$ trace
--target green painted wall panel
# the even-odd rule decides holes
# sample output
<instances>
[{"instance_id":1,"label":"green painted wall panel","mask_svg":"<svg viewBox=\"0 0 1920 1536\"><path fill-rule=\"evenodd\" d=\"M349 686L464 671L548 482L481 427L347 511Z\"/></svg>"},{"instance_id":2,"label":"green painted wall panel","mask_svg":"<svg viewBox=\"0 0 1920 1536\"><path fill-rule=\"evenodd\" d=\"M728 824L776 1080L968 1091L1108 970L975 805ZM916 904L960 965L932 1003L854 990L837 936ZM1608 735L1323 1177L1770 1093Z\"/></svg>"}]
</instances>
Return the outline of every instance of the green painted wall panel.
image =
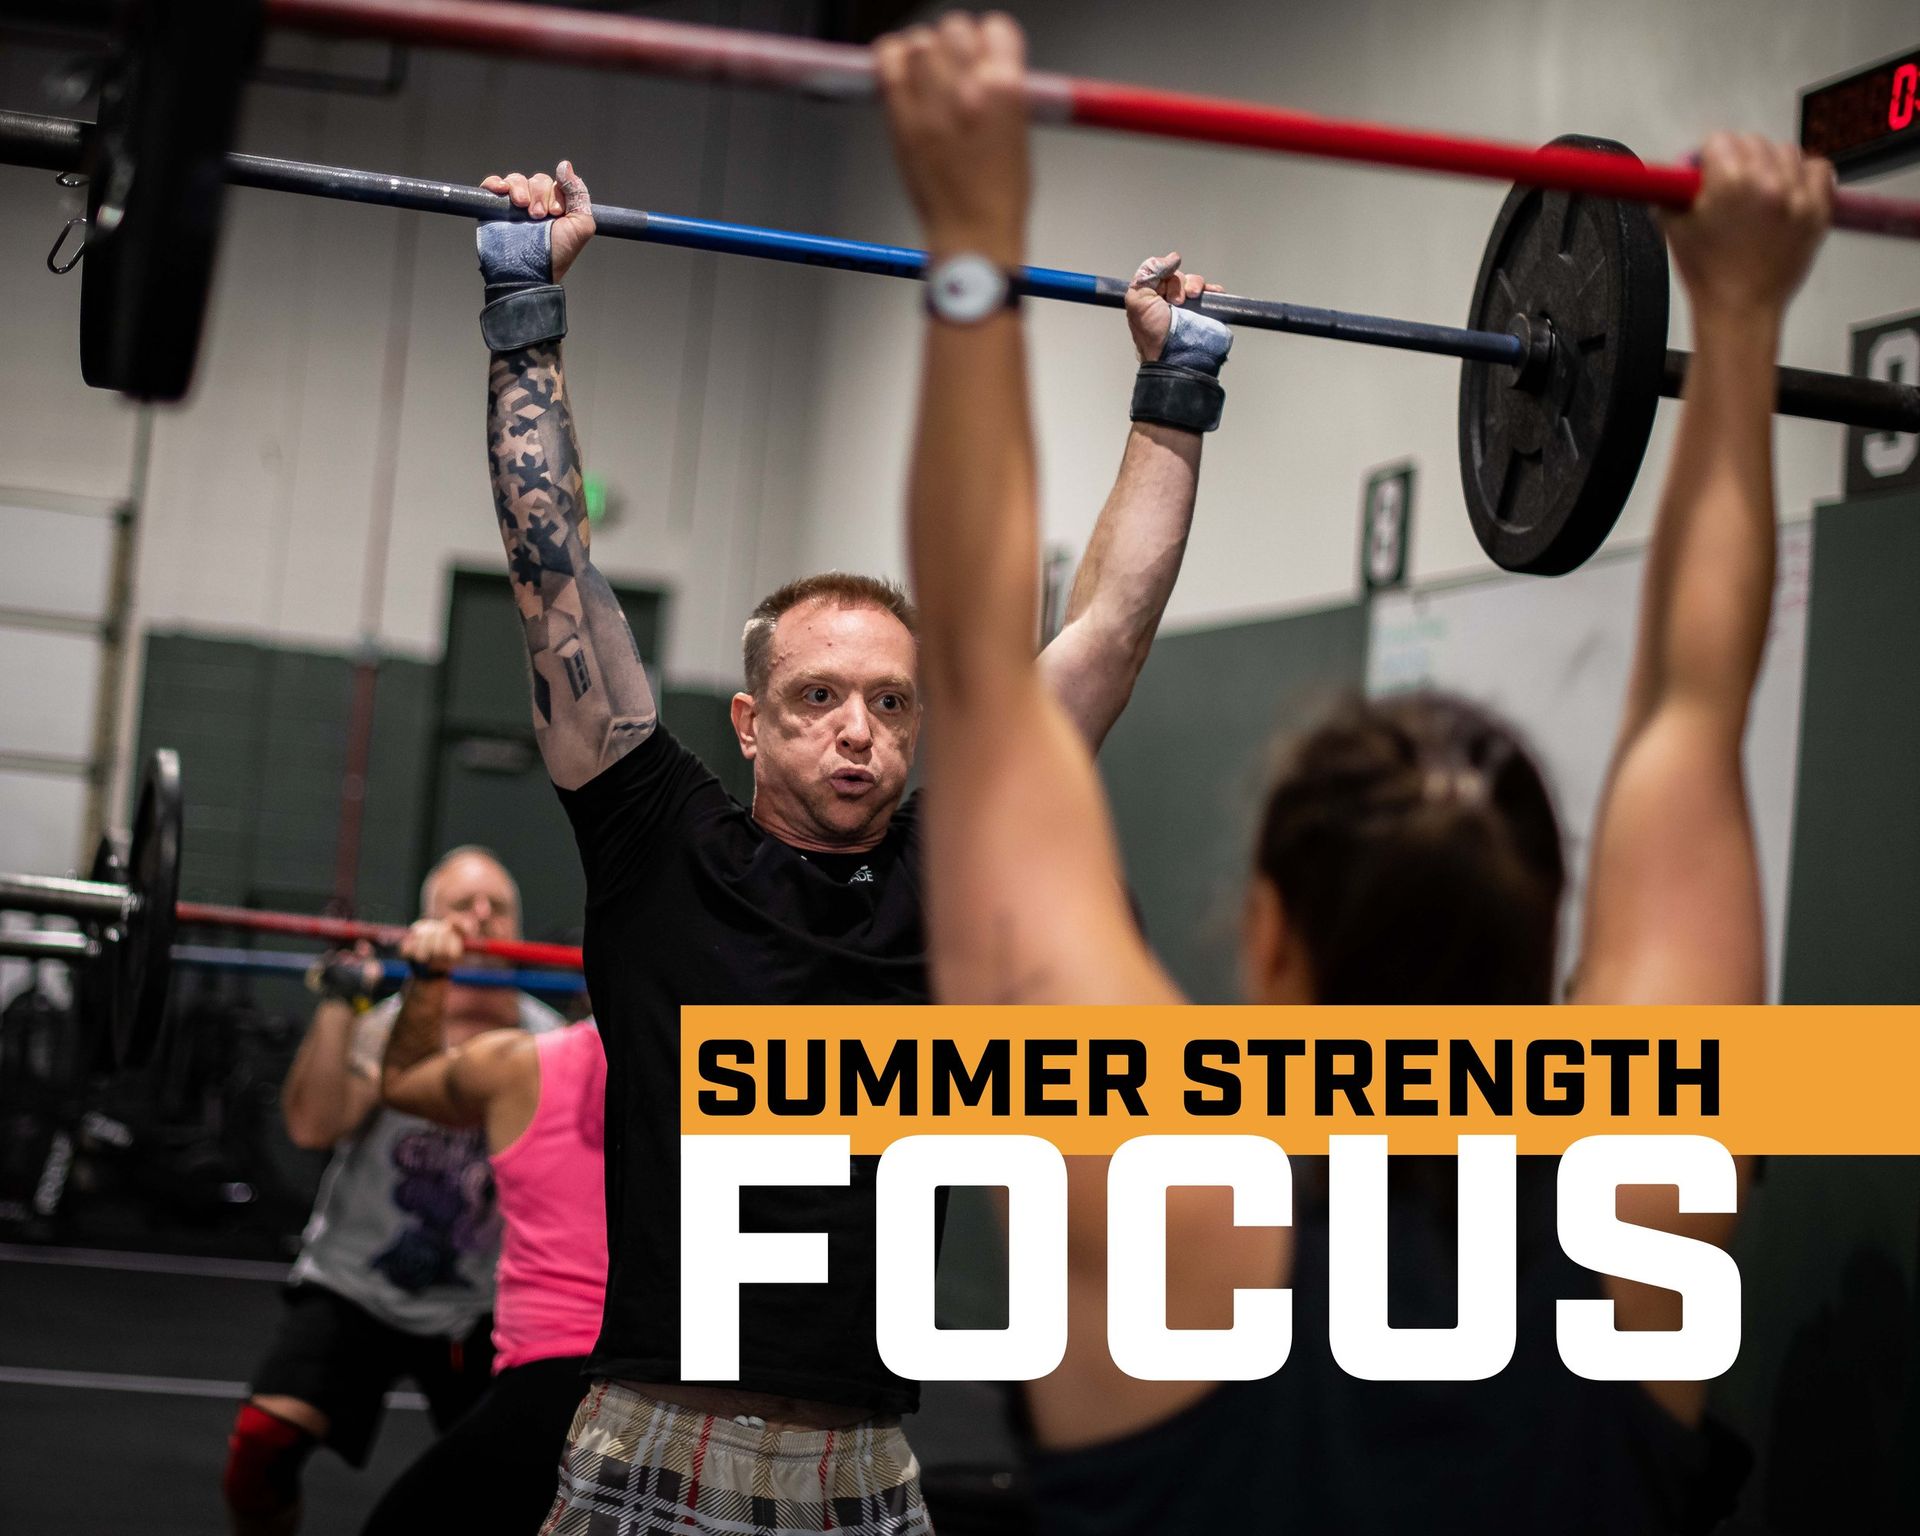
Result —
<instances>
[{"instance_id":1,"label":"green painted wall panel","mask_svg":"<svg viewBox=\"0 0 1920 1536\"><path fill-rule=\"evenodd\" d=\"M1278 746L1286 733L1314 723L1337 699L1362 690L1368 629L1365 606L1353 605L1159 638L1126 712L1102 749L1101 760L1129 878L1151 942L1187 995L1198 1003L1238 1001L1236 956L1239 915L1253 833Z\"/></svg>"}]
</instances>

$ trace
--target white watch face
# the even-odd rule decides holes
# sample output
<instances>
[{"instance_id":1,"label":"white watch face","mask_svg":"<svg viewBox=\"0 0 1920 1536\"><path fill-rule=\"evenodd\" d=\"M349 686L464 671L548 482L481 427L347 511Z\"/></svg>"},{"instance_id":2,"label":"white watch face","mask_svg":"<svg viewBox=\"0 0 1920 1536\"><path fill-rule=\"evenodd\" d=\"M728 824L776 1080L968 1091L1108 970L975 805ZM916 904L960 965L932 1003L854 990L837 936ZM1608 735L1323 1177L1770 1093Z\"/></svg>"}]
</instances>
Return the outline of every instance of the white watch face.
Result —
<instances>
[{"instance_id":1,"label":"white watch face","mask_svg":"<svg viewBox=\"0 0 1920 1536\"><path fill-rule=\"evenodd\" d=\"M976 323L996 313L1006 303L1008 280L1000 267L986 257L974 254L961 254L942 261L929 275L929 301L937 316L949 322L963 324Z\"/></svg>"}]
</instances>

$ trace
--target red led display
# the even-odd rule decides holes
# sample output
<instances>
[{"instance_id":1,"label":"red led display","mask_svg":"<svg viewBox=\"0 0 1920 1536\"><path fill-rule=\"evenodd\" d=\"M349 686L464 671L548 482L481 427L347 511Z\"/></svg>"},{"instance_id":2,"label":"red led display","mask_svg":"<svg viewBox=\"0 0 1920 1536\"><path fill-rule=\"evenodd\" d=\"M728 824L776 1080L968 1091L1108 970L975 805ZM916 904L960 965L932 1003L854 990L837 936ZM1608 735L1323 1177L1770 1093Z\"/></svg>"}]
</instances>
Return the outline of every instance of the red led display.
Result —
<instances>
[{"instance_id":1,"label":"red led display","mask_svg":"<svg viewBox=\"0 0 1920 1536\"><path fill-rule=\"evenodd\" d=\"M1807 151L1828 157L1844 172L1891 168L1920 157L1920 49L1801 93L1801 144Z\"/></svg>"}]
</instances>

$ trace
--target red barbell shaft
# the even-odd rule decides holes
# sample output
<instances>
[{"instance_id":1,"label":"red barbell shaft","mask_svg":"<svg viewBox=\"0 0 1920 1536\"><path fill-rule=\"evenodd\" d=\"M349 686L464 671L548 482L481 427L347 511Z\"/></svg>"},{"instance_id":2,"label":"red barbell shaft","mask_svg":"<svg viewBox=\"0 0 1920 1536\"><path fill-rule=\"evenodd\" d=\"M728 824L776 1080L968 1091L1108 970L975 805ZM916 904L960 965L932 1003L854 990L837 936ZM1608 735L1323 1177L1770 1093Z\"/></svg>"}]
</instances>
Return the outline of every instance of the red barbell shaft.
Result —
<instances>
[{"instance_id":1,"label":"red barbell shaft","mask_svg":"<svg viewBox=\"0 0 1920 1536\"><path fill-rule=\"evenodd\" d=\"M402 926L376 924L357 920L260 911L248 908L182 901L176 905L177 920L183 924L223 927L305 936L340 943L364 941L378 946L397 947L408 930ZM480 938L467 941L465 948L470 952L489 955L529 965L582 969L584 952L578 947L529 941Z\"/></svg>"},{"instance_id":2,"label":"red barbell shaft","mask_svg":"<svg viewBox=\"0 0 1920 1536\"><path fill-rule=\"evenodd\" d=\"M273 24L303 30L793 90L843 99L871 96L876 88L871 52L863 47L702 25L484 0L265 0ZM1615 155L1564 146L1543 148L1332 118L1251 103L1033 71L1026 80L1030 111L1036 119L1537 185L1686 209L1699 193L1700 173L1690 165L1641 164ZM1920 238L1920 202L1841 191L1835 201L1834 224L1859 231Z\"/></svg>"}]
</instances>

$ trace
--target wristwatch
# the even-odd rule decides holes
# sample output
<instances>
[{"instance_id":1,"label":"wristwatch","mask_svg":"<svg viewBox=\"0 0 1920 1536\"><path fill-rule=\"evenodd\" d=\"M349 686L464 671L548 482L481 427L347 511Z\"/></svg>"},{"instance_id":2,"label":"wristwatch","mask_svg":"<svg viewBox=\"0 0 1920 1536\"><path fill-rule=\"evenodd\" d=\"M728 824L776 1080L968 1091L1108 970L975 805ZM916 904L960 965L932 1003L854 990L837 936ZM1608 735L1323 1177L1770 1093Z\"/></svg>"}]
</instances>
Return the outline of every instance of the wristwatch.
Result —
<instances>
[{"instance_id":1,"label":"wristwatch","mask_svg":"<svg viewBox=\"0 0 1920 1536\"><path fill-rule=\"evenodd\" d=\"M927 272L926 304L929 314L945 322L958 325L973 325L1019 303L1019 295L1012 285L1011 273L980 253L961 253L945 258Z\"/></svg>"}]
</instances>

